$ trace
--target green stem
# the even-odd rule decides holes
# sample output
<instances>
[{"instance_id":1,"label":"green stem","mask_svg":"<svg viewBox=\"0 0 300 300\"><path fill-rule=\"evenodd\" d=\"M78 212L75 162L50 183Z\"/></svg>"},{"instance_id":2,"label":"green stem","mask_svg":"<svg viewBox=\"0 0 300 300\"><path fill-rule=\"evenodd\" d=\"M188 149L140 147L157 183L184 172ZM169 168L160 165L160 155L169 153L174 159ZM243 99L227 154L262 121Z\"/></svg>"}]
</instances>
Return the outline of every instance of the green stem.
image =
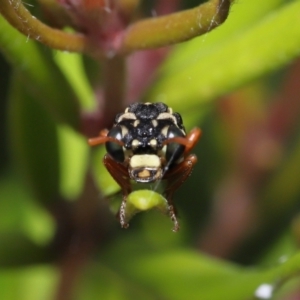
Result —
<instances>
[{"instance_id":1,"label":"green stem","mask_svg":"<svg viewBox=\"0 0 300 300\"><path fill-rule=\"evenodd\" d=\"M126 53L138 50L160 47L185 41L194 38L213 29L225 21L228 15L230 5L234 0L212 0L195 8L161 17L145 19L130 26L125 33L120 50L121 53Z\"/></svg>"},{"instance_id":2,"label":"green stem","mask_svg":"<svg viewBox=\"0 0 300 300\"><path fill-rule=\"evenodd\" d=\"M78 52L85 52L87 47L87 40L85 36L80 34L72 34L56 29L50 27L46 25L34 17L23 5L21 1L17 0L0 0L0 13L5 17L8 22L18 30L29 38L36 40L52 48L65 51Z\"/></svg>"}]
</instances>

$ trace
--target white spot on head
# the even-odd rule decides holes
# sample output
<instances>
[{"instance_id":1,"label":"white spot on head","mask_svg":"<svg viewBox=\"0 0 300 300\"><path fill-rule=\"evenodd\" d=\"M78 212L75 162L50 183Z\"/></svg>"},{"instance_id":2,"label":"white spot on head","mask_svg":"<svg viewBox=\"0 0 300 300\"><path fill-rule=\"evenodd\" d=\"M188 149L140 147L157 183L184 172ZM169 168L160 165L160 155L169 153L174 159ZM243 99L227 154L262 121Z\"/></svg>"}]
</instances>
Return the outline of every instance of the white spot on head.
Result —
<instances>
[{"instance_id":1,"label":"white spot on head","mask_svg":"<svg viewBox=\"0 0 300 300\"><path fill-rule=\"evenodd\" d=\"M139 125L140 121L138 120L136 120L133 124L134 127L137 127Z\"/></svg>"}]
</instances>

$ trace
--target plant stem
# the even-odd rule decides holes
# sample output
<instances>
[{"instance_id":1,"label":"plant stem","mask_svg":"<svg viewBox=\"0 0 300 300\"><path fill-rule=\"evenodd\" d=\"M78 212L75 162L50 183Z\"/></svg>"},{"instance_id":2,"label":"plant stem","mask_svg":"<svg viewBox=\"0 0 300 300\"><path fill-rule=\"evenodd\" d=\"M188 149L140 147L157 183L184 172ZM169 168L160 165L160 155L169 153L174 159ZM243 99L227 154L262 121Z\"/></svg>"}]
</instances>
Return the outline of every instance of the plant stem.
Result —
<instances>
[{"instance_id":1,"label":"plant stem","mask_svg":"<svg viewBox=\"0 0 300 300\"><path fill-rule=\"evenodd\" d=\"M86 52L88 43L86 37L81 34L72 34L56 29L50 27L46 25L34 17L23 5L21 1L17 0L0 0L0 13L5 17L8 22L18 30L29 38L39 41L44 44L52 48L65 51L78 52Z\"/></svg>"},{"instance_id":2,"label":"plant stem","mask_svg":"<svg viewBox=\"0 0 300 300\"><path fill-rule=\"evenodd\" d=\"M104 127L111 126L116 114L121 112L125 105L124 101L125 89L125 79L126 73L125 66L125 62L124 57L116 56L110 59L105 59L103 62L103 79L104 99L102 111L104 112L103 117Z\"/></svg>"},{"instance_id":3,"label":"plant stem","mask_svg":"<svg viewBox=\"0 0 300 300\"><path fill-rule=\"evenodd\" d=\"M54 214L58 223L57 241L54 245L55 249L62 252L56 254L61 254L58 262L58 266L60 273L60 280L57 287L56 300L69 300L74 299L74 290L78 282L83 271L86 267L90 257L94 250L96 245L99 245L111 230L111 226L114 219L110 212L108 207L101 196L90 172L87 172L85 182L83 193L77 200L72 207L68 206L65 208L60 207Z\"/></svg>"},{"instance_id":4,"label":"plant stem","mask_svg":"<svg viewBox=\"0 0 300 300\"><path fill-rule=\"evenodd\" d=\"M123 39L119 52L126 53L138 50L154 48L160 47L185 41L207 32L213 29L225 21L228 15L230 4L234 1L224 0L212 0L195 8L180 12L164 16L153 18L149 18L135 23L128 28L125 33Z\"/></svg>"}]
</instances>

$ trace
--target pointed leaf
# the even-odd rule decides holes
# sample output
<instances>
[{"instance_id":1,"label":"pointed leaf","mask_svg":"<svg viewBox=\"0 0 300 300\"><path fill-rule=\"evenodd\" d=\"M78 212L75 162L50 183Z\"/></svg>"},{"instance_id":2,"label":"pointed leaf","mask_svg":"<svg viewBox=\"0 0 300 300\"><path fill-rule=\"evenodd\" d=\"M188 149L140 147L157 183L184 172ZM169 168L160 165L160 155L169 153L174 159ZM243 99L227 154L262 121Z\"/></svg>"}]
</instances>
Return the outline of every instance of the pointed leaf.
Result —
<instances>
[{"instance_id":1,"label":"pointed leaf","mask_svg":"<svg viewBox=\"0 0 300 300\"><path fill-rule=\"evenodd\" d=\"M56 120L67 124L78 130L79 126L79 106L74 93L70 86L52 59L51 54L41 50L42 48L35 42L28 40L21 34L8 24L6 20L0 15L0 50L4 55L12 66L19 70L23 81L27 90L47 109Z\"/></svg>"},{"instance_id":2,"label":"pointed leaf","mask_svg":"<svg viewBox=\"0 0 300 300\"><path fill-rule=\"evenodd\" d=\"M31 97L27 93L22 84L18 79L20 77L15 77L10 96L9 116L10 134L12 149L17 159L18 168L25 177L30 186L39 200L44 203L52 203L59 200L59 182L60 178L59 165L59 159L57 130L54 121L43 107Z\"/></svg>"}]
</instances>

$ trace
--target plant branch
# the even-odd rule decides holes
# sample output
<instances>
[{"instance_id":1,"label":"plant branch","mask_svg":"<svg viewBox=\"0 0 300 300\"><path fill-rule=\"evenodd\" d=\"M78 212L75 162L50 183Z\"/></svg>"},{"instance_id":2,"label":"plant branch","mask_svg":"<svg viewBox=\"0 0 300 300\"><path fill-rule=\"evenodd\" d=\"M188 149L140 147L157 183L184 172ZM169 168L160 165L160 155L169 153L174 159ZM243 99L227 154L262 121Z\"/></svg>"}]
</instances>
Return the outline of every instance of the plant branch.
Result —
<instances>
[{"instance_id":1,"label":"plant branch","mask_svg":"<svg viewBox=\"0 0 300 300\"><path fill-rule=\"evenodd\" d=\"M17 0L0 0L0 13L5 17L8 22L18 30L29 38L36 40L54 49L66 51L77 52L86 52L88 43L86 37L81 34L71 34L48 26L43 23L34 17L23 5L21 1Z\"/></svg>"},{"instance_id":2,"label":"plant branch","mask_svg":"<svg viewBox=\"0 0 300 300\"><path fill-rule=\"evenodd\" d=\"M126 53L138 50L160 47L185 41L193 38L210 31L225 21L228 15L230 5L234 0L212 0L195 8L172 14L155 18L149 18L135 23L128 28L123 37L119 52Z\"/></svg>"}]
</instances>

